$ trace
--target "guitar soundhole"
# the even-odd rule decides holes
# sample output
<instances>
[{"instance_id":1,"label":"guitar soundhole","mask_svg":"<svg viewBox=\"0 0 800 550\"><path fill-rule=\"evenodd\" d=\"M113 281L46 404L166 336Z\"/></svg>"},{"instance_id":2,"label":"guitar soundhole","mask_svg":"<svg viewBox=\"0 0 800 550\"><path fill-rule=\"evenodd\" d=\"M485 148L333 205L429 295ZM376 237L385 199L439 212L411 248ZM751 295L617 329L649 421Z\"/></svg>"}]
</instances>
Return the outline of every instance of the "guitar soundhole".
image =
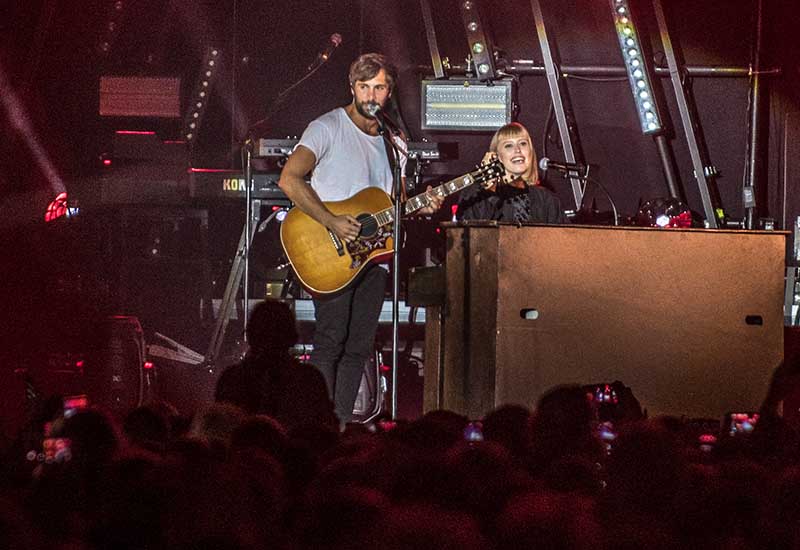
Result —
<instances>
[{"instance_id":1,"label":"guitar soundhole","mask_svg":"<svg viewBox=\"0 0 800 550\"><path fill-rule=\"evenodd\" d=\"M375 236L379 227L375 218L370 214L361 214L355 218L361 223L361 227L359 237L363 239L369 239Z\"/></svg>"}]
</instances>

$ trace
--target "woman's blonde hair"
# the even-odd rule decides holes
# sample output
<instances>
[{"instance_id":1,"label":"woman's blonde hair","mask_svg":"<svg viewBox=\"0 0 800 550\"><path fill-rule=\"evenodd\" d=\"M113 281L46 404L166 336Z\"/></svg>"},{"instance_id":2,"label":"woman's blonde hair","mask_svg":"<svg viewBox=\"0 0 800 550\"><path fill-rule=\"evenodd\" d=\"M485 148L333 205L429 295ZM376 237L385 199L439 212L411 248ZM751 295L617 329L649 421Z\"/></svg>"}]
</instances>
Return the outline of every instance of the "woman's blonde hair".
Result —
<instances>
[{"instance_id":1,"label":"woman's blonde hair","mask_svg":"<svg viewBox=\"0 0 800 550\"><path fill-rule=\"evenodd\" d=\"M538 161L533 142L528 131L525 126L517 122L513 122L505 125L496 131L490 142L490 151L496 154L501 141L523 137L527 138L531 148L531 165L527 172L523 175L523 179L530 185L537 185L539 182L538 165Z\"/></svg>"}]
</instances>

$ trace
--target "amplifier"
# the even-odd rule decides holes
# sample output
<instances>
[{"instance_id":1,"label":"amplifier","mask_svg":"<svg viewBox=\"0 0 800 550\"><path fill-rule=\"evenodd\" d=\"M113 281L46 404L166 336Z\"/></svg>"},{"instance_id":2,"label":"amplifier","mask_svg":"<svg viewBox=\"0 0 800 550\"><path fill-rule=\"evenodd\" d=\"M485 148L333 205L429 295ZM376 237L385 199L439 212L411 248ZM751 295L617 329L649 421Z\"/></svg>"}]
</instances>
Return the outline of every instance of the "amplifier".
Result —
<instances>
[{"instance_id":1,"label":"amplifier","mask_svg":"<svg viewBox=\"0 0 800 550\"><path fill-rule=\"evenodd\" d=\"M262 138L257 140L254 156L263 158L278 157L285 157L291 154L293 149L299 140L295 139L266 139Z\"/></svg>"}]
</instances>

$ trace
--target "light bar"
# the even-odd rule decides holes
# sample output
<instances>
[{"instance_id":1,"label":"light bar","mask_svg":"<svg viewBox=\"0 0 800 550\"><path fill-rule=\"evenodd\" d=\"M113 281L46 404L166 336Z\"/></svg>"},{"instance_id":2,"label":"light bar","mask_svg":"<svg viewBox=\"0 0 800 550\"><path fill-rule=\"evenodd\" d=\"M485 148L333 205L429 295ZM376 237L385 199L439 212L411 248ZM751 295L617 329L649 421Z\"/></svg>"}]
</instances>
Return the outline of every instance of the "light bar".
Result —
<instances>
[{"instance_id":1,"label":"light bar","mask_svg":"<svg viewBox=\"0 0 800 550\"><path fill-rule=\"evenodd\" d=\"M196 82L193 93L188 106L182 130L182 136L190 147L196 140L209 100L211 89L217 74L221 60L221 53L219 49L214 47L207 47L202 63L200 73Z\"/></svg>"},{"instance_id":2,"label":"light bar","mask_svg":"<svg viewBox=\"0 0 800 550\"><path fill-rule=\"evenodd\" d=\"M642 46L635 28L628 0L610 0L613 11L615 26L630 85L640 122L641 129L644 134L654 134L662 131L663 126L653 94L647 59L643 54Z\"/></svg>"},{"instance_id":3,"label":"light bar","mask_svg":"<svg viewBox=\"0 0 800 550\"><path fill-rule=\"evenodd\" d=\"M459 4L470 50L470 54L473 60L478 79L482 81L493 80L496 76L493 56L494 50L490 33L486 33L482 19L479 0L462 0Z\"/></svg>"},{"instance_id":4,"label":"light bar","mask_svg":"<svg viewBox=\"0 0 800 550\"><path fill-rule=\"evenodd\" d=\"M486 83L475 80L423 80L421 84L422 118L421 129L426 130L478 131L493 131L512 121L514 112L515 86L513 80L497 80L491 83Z\"/></svg>"},{"instance_id":5,"label":"light bar","mask_svg":"<svg viewBox=\"0 0 800 550\"><path fill-rule=\"evenodd\" d=\"M126 1L120 0L116 0L109 4L104 27L99 31L99 38L95 48L96 52L101 58L105 58L110 54L119 35L121 26L125 15Z\"/></svg>"}]
</instances>

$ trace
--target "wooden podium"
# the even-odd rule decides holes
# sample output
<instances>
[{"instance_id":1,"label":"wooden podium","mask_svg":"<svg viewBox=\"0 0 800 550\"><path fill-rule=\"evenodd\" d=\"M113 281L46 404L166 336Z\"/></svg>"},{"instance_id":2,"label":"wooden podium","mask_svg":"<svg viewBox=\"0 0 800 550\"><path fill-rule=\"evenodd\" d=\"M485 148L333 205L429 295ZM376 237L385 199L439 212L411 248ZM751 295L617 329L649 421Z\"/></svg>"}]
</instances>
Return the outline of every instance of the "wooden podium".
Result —
<instances>
[{"instance_id":1,"label":"wooden podium","mask_svg":"<svg viewBox=\"0 0 800 550\"><path fill-rule=\"evenodd\" d=\"M543 393L558 384L585 384L619 381L630 387L651 416L663 414L716 418L727 412L758 409L771 375L783 356L783 304L786 232L558 226L522 226L483 222L444 224L447 237L445 305L427 309L424 410L446 408L477 419L501 404L517 403L533 408Z\"/></svg>"}]
</instances>

